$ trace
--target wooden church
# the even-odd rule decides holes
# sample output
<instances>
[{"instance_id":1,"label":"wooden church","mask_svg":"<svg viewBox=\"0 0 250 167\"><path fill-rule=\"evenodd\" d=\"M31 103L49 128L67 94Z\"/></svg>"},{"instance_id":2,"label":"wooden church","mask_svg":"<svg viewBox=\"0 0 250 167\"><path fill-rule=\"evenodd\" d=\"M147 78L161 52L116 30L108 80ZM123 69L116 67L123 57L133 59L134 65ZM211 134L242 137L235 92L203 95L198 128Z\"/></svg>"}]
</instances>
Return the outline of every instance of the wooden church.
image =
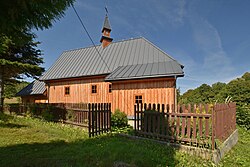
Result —
<instances>
[{"instance_id":1,"label":"wooden church","mask_svg":"<svg viewBox=\"0 0 250 167\"><path fill-rule=\"evenodd\" d=\"M135 103L153 103L176 104L176 81L178 77L184 77L183 66L173 58L146 39L142 37L114 42L110 35L111 29L108 17L106 14L102 30L101 45L82 48L63 52L59 58L39 80L44 82L46 86L46 92L48 103L111 103L112 111L119 109L129 115L133 115L133 107Z\"/></svg>"}]
</instances>

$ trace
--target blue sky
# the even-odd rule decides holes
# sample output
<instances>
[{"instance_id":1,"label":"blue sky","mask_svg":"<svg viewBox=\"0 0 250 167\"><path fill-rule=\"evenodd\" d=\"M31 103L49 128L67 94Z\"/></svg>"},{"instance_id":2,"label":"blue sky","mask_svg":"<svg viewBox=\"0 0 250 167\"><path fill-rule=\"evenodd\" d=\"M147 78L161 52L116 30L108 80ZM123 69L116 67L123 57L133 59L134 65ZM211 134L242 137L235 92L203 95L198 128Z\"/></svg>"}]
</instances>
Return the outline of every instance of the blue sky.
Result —
<instances>
[{"instance_id":1,"label":"blue sky","mask_svg":"<svg viewBox=\"0 0 250 167\"><path fill-rule=\"evenodd\" d=\"M111 36L116 41L142 36L146 38L184 65L185 77L178 79L177 86L181 88L182 93L189 89L197 87L203 83L212 84L216 82L227 82L237 77L239 77L245 72L250 71L250 1L246 0L187 0L107 0L77 0L74 5L96 45L100 43L101 31L105 15L105 3L107 4L109 12L109 18L112 29ZM54 23L52 29L35 31L38 37L37 40L43 43L39 46L43 51L45 63L42 65L47 69L53 64L63 51L90 46L91 42L81 26L72 8L69 8L66 12L65 17Z\"/></svg>"}]
</instances>

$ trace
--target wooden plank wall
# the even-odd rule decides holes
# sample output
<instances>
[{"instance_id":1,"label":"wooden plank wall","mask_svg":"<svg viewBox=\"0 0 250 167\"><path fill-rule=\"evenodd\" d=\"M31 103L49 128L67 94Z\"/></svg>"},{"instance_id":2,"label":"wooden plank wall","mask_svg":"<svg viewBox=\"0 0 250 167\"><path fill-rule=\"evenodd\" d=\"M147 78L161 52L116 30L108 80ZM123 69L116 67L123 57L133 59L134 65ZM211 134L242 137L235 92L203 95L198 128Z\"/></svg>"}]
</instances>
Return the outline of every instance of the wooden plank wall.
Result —
<instances>
[{"instance_id":1,"label":"wooden plank wall","mask_svg":"<svg viewBox=\"0 0 250 167\"><path fill-rule=\"evenodd\" d=\"M47 97L42 95L34 95L30 96L23 96L22 99L22 103L26 104L27 103L47 103L48 101Z\"/></svg>"},{"instance_id":2,"label":"wooden plank wall","mask_svg":"<svg viewBox=\"0 0 250 167\"><path fill-rule=\"evenodd\" d=\"M97 78L93 78L81 79L56 82L52 82L50 83L49 96L49 103L111 103L112 99L112 93L109 93L109 82L104 82L104 77L95 77ZM70 95L65 95L64 93L65 89L68 85L70 88ZM92 91L92 85L97 85L97 93L93 94L91 91Z\"/></svg>"},{"instance_id":3,"label":"wooden plank wall","mask_svg":"<svg viewBox=\"0 0 250 167\"><path fill-rule=\"evenodd\" d=\"M174 104L176 90L175 87L175 78L166 78L128 81L112 82L112 93L109 93L109 82L104 82L105 76L102 77L98 76L99 77L86 78L64 81L58 81L50 83L49 96L49 103L111 103L113 113L115 109L119 109L124 112L129 116L133 116L134 113L133 108L135 101L135 95L142 95L143 99L143 103L155 103L170 104ZM97 85L97 93L92 95L91 91L91 85ZM70 95L64 95L64 89L66 86L70 86Z\"/></svg>"},{"instance_id":4,"label":"wooden plank wall","mask_svg":"<svg viewBox=\"0 0 250 167\"><path fill-rule=\"evenodd\" d=\"M175 80L173 79L150 79L146 80L142 80L130 82L126 81L122 82L115 82L112 84L113 92L112 111L119 109L127 114L127 115L132 116L134 115L135 96L140 95L142 95L142 102L145 103L154 103L169 104L171 105L175 103L175 95L176 91L175 86Z\"/></svg>"}]
</instances>

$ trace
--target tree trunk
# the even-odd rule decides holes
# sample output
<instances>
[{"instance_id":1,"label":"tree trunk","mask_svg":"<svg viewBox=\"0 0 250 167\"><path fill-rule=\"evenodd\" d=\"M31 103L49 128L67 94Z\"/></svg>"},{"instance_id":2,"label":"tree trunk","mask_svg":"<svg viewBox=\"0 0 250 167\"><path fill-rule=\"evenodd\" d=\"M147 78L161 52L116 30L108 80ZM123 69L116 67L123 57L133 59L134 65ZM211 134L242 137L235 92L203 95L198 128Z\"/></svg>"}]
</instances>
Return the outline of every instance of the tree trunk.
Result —
<instances>
[{"instance_id":1,"label":"tree trunk","mask_svg":"<svg viewBox=\"0 0 250 167\"><path fill-rule=\"evenodd\" d=\"M3 78L4 74L3 76L4 71L4 67L2 66L0 66L0 113L3 112L4 98L4 76Z\"/></svg>"}]
</instances>

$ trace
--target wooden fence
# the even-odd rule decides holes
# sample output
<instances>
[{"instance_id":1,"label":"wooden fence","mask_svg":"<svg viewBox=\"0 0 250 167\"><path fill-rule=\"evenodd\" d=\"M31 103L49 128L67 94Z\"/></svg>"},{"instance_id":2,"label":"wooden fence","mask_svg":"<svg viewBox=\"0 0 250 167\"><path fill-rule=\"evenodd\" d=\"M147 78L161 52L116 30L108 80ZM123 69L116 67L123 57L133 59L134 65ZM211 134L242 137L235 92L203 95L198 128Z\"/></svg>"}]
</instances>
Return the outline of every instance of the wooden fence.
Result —
<instances>
[{"instance_id":1,"label":"wooden fence","mask_svg":"<svg viewBox=\"0 0 250 167\"><path fill-rule=\"evenodd\" d=\"M236 128L236 103L230 103L228 104L218 104L214 106L214 111L215 125L215 138L223 141L228 138L231 134Z\"/></svg>"},{"instance_id":2,"label":"wooden fence","mask_svg":"<svg viewBox=\"0 0 250 167\"><path fill-rule=\"evenodd\" d=\"M236 128L236 123L235 116L236 112L235 103L228 104L219 104L214 106L206 104L207 105L184 105L176 107L162 104L136 104L134 108L135 119L134 123L134 127L136 134L140 136L162 140L167 140L171 142L180 142L178 143L200 146L215 149L215 139L224 139L228 137Z\"/></svg>"},{"instance_id":3,"label":"wooden fence","mask_svg":"<svg viewBox=\"0 0 250 167\"><path fill-rule=\"evenodd\" d=\"M50 114L53 121L61 122L88 128L89 137L91 137L107 132L111 130L111 104L109 103L72 103L51 103L49 104L32 104L26 105L14 104L5 106L4 110L11 113L22 114L30 114L36 117L43 117L44 113Z\"/></svg>"},{"instance_id":4,"label":"wooden fence","mask_svg":"<svg viewBox=\"0 0 250 167\"><path fill-rule=\"evenodd\" d=\"M88 117L89 124L88 128L89 132L89 137L96 136L109 131L111 130L111 104L105 103L100 104L100 103L98 104L89 104L89 108Z\"/></svg>"}]
</instances>

